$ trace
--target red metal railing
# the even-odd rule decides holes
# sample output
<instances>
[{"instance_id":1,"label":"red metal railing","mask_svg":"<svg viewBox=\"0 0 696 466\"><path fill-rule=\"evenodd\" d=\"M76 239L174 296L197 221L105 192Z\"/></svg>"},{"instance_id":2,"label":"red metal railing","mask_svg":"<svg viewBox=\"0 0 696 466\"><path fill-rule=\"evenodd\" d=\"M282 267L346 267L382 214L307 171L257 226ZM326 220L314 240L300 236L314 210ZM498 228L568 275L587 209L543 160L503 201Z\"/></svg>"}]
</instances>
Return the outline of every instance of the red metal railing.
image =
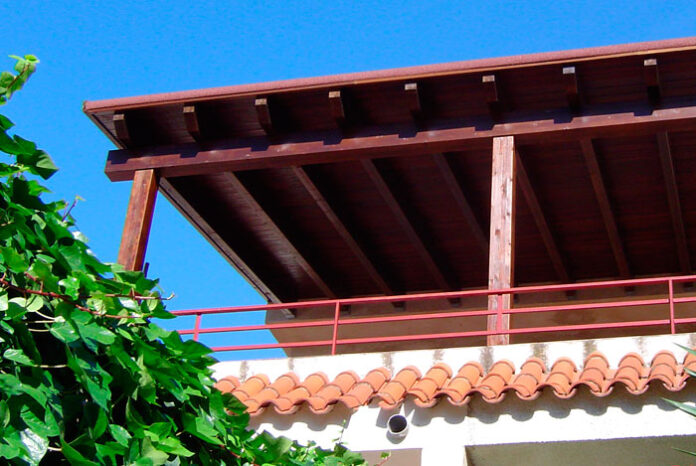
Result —
<instances>
[{"instance_id":1,"label":"red metal railing","mask_svg":"<svg viewBox=\"0 0 696 466\"><path fill-rule=\"evenodd\" d=\"M678 325L696 323L696 317L676 318L675 313L675 304L696 302L696 296L675 296L674 284L696 282L696 275L682 276L522 287L493 290L486 289L462 291L313 301L232 307L173 311L176 316L196 316L194 329L178 331L183 335L192 335L195 341L203 334L324 327L332 327L332 339L261 344L222 346L213 347L214 352L328 346L332 355L336 353L338 345L349 345L441 339L525 334L664 326L670 329L664 333L676 333ZM651 320L628 320L587 324L555 325L504 329L501 324L503 315L529 314L553 312L575 312L602 309L629 308L656 305L666 305L665 317ZM422 320L462 318L497 315L497 326L493 329L375 337L339 338L339 329L344 326ZM503 296L508 294L515 295L569 292L611 288L624 290L648 286L666 285L666 293L659 291L650 291L656 297L640 299L608 298L613 300L574 304L570 303L502 309ZM449 300L482 297L496 295L497 309L453 310L438 312L426 311L369 317L359 317L341 316L341 310L348 306L402 303L416 301ZM333 319L301 320L264 324L201 328L202 316L225 314L233 314L257 311L276 312L289 309L309 309L320 312L327 307L333 308Z\"/></svg>"}]
</instances>

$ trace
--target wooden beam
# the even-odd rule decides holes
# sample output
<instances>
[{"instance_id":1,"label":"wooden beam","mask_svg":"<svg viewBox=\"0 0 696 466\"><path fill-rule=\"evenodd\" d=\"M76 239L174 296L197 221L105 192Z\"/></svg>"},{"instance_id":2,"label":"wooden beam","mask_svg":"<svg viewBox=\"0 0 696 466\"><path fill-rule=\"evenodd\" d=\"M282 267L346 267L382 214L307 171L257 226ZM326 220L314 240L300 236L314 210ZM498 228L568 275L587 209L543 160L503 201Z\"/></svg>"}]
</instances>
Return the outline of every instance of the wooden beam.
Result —
<instances>
[{"instance_id":1,"label":"wooden beam","mask_svg":"<svg viewBox=\"0 0 696 466\"><path fill-rule=\"evenodd\" d=\"M484 232L484 230L475 215L461 187L444 155L440 154L434 154L433 159L439 170L445 185L454 199L461 213L468 225L473 236L475 242L486 258L489 251L488 238Z\"/></svg>"},{"instance_id":2,"label":"wooden beam","mask_svg":"<svg viewBox=\"0 0 696 466\"><path fill-rule=\"evenodd\" d=\"M521 191L531 212L538 230L541 236L548 254L557 276L562 283L568 283L571 281L565 261L559 249L556 241L552 233L537 196L534 190L523 162L517 150L516 152L516 171L517 179Z\"/></svg>"},{"instance_id":3,"label":"wooden beam","mask_svg":"<svg viewBox=\"0 0 696 466\"><path fill-rule=\"evenodd\" d=\"M271 112L269 102L267 98L263 97L264 98L256 98L254 103L257 115L258 122L268 136L273 133L273 122L271 116Z\"/></svg>"},{"instance_id":4,"label":"wooden beam","mask_svg":"<svg viewBox=\"0 0 696 466\"><path fill-rule=\"evenodd\" d=\"M198 144L192 144L135 150L115 150L110 152L105 171L112 181L132 180L135 170L157 169L161 176L183 176L262 168L296 166L308 164L329 163L366 158L418 155L425 153L440 153L460 150L464 146L474 148L489 148L493 137L515 135L517 145L552 143L575 142L581 138L618 137L654 134L660 131L696 131L696 106L654 109L648 105L635 104L624 112L588 114L568 121L567 109L540 113L536 118L480 129L491 123L486 119L473 121L469 126L452 128L444 124L430 124L427 131L419 131L411 137L402 137L401 133L412 133L412 123L375 134L374 129L357 131L349 138L337 138L336 130L305 134L297 140L272 141L268 136L230 142L221 142L214 146L203 148ZM335 144L326 144L326 139L338 139Z\"/></svg>"},{"instance_id":5,"label":"wooden beam","mask_svg":"<svg viewBox=\"0 0 696 466\"><path fill-rule=\"evenodd\" d=\"M499 90L499 86L495 74L482 76L483 92L486 103L488 106L490 115L493 120L498 120L501 115L501 96Z\"/></svg>"},{"instance_id":6,"label":"wooden beam","mask_svg":"<svg viewBox=\"0 0 696 466\"><path fill-rule=\"evenodd\" d=\"M316 204L320 209L347 246L351 252L358 260L380 291L386 295L391 295L395 293L385 281L377 270L374 265L332 208L304 169L300 167L293 167L292 171L313 199Z\"/></svg>"},{"instance_id":7,"label":"wooden beam","mask_svg":"<svg viewBox=\"0 0 696 466\"><path fill-rule=\"evenodd\" d=\"M329 91L328 96L329 103L331 115L337 126L337 127L341 128L345 126L346 121L346 117L344 101L341 90L335 90L333 91Z\"/></svg>"},{"instance_id":8,"label":"wooden beam","mask_svg":"<svg viewBox=\"0 0 696 466\"><path fill-rule=\"evenodd\" d=\"M125 113L121 112L117 112L113 114L112 120L114 125L114 129L116 138L120 141L122 145L127 146L131 144L131 137Z\"/></svg>"},{"instance_id":9,"label":"wooden beam","mask_svg":"<svg viewBox=\"0 0 696 466\"><path fill-rule=\"evenodd\" d=\"M161 192L174 206L214 248L223 257L270 303L280 303L282 301L232 248L198 212L185 198L167 178L160 178L159 182ZM282 310L283 314L290 319L295 316L290 310Z\"/></svg>"},{"instance_id":10,"label":"wooden beam","mask_svg":"<svg viewBox=\"0 0 696 466\"><path fill-rule=\"evenodd\" d=\"M421 118L422 114L422 108L421 97L419 91L417 82L412 82L404 84L404 92L406 96L406 101L407 107L414 121L419 122Z\"/></svg>"},{"instance_id":11,"label":"wooden beam","mask_svg":"<svg viewBox=\"0 0 696 466\"><path fill-rule=\"evenodd\" d=\"M662 132L657 135L659 154L663 173L670 212L675 236L677 251L681 272L685 274L691 274L692 270L686 234L683 219L674 166L669 139L668 132Z\"/></svg>"},{"instance_id":12,"label":"wooden beam","mask_svg":"<svg viewBox=\"0 0 696 466\"><path fill-rule=\"evenodd\" d=\"M562 72L567 102L571 111L576 113L580 111L581 106L577 75L575 66L567 66L562 68Z\"/></svg>"},{"instance_id":13,"label":"wooden beam","mask_svg":"<svg viewBox=\"0 0 696 466\"><path fill-rule=\"evenodd\" d=\"M608 196L605 185L599 165L593 143L591 139L581 139L581 145L582 151L593 188L600 210L618 268L620 278L626 279L631 277L630 269L613 211Z\"/></svg>"},{"instance_id":14,"label":"wooden beam","mask_svg":"<svg viewBox=\"0 0 696 466\"><path fill-rule=\"evenodd\" d=\"M361 162L364 169L383 200L385 202L409 240L414 247L432 279L438 288L442 290L449 290L454 289L441 272L433 257L408 219L404 211L394 196L377 168L371 160L362 160Z\"/></svg>"},{"instance_id":15,"label":"wooden beam","mask_svg":"<svg viewBox=\"0 0 696 466\"><path fill-rule=\"evenodd\" d=\"M328 298L335 299L337 296L305 258L295 247L285 234L241 182L236 175L227 171L224 175L228 184L240 195L242 199L253 212L255 216L263 221L274 233L277 238L284 243L286 248L294 259L315 284L320 291Z\"/></svg>"},{"instance_id":16,"label":"wooden beam","mask_svg":"<svg viewBox=\"0 0 696 466\"><path fill-rule=\"evenodd\" d=\"M489 289L503 289L512 287L514 280L514 229L516 196L515 181L516 168L515 145L514 136L494 138L492 156L490 244L489 263L489 276L488 285ZM498 311L510 309L512 298L510 294L489 296L487 308L491 311ZM503 331L510 328L510 315L488 315L487 324L489 330ZM503 334L490 336L486 339L488 345L509 344L509 335Z\"/></svg>"},{"instance_id":17,"label":"wooden beam","mask_svg":"<svg viewBox=\"0 0 696 466\"><path fill-rule=\"evenodd\" d=\"M133 182L121 242L117 262L122 265L128 270L142 270L155 203L158 185L155 170L145 170L136 172Z\"/></svg>"},{"instance_id":18,"label":"wooden beam","mask_svg":"<svg viewBox=\"0 0 696 466\"><path fill-rule=\"evenodd\" d=\"M653 105L657 105L661 99L660 81L659 74L658 63L656 58L644 59L644 73L646 86L646 90L650 104Z\"/></svg>"},{"instance_id":19,"label":"wooden beam","mask_svg":"<svg viewBox=\"0 0 696 466\"><path fill-rule=\"evenodd\" d=\"M183 110L183 115L187 131L192 138L196 141L200 141L201 137L201 133L200 129L199 120L195 104L189 105L184 105Z\"/></svg>"}]
</instances>

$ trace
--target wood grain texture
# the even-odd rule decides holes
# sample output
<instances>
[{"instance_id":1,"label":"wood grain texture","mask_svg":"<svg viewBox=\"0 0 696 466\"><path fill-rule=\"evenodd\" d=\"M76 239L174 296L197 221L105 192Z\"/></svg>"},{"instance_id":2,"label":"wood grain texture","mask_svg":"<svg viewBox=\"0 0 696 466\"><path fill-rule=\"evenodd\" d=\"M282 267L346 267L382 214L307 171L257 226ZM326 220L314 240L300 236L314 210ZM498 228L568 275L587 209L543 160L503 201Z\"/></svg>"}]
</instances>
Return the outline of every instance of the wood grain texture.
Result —
<instances>
[{"instance_id":1,"label":"wood grain texture","mask_svg":"<svg viewBox=\"0 0 696 466\"><path fill-rule=\"evenodd\" d=\"M189 133L194 140L199 141L201 137L201 133L198 115L195 105L185 105L182 112L184 119L187 132Z\"/></svg>"},{"instance_id":2,"label":"wood grain texture","mask_svg":"<svg viewBox=\"0 0 696 466\"><path fill-rule=\"evenodd\" d=\"M578 112L581 106L580 91L579 89L577 75L575 66L562 67L562 73L566 96L569 108L574 112Z\"/></svg>"},{"instance_id":3,"label":"wood grain texture","mask_svg":"<svg viewBox=\"0 0 696 466\"><path fill-rule=\"evenodd\" d=\"M581 139L581 145L582 151L598 205L600 210L615 259L620 277L626 279L631 277L631 273L624 247L618 228L615 216L606 189L605 183L598 162L594 146L591 139Z\"/></svg>"},{"instance_id":4,"label":"wood grain texture","mask_svg":"<svg viewBox=\"0 0 696 466\"><path fill-rule=\"evenodd\" d=\"M136 172L133 182L118 257L118 263L122 264L127 270L142 270L158 187L157 178L154 170L145 170Z\"/></svg>"},{"instance_id":5,"label":"wood grain texture","mask_svg":"<svg viewBox=\"0 0 696 466\"><path fill-rule=\"evenodd\" d=\"M517 182L530 210L543 241L554 269L559 279L563 283L567 283L571 281L569 275L565 259L561 253L547 220L536 193L533 187L521 157L516 150L516 168Z\"/></svg>"},{"instance_id":6,"label":"wood grain texture","mask_svg":"<svg viewBox=\"0 0 696 466\"><path fill-rule=\"evenodd\" d=\"M432 255L408 219L404 211L394 196L377 168L371 160L363 160L361 163L363 168L379 193L382 199L387 205L389 209L421 259L433 281L440 290L449 290L453 288L445 277L436 263Z\"/></svg>"},{"instance_id":7,"label":"wood grain texture","mask_svg":"<svg viewBox=\"0 0 696 466\"><path fill-rule=\"evenodd\" d=\"M182 176L220 172L345 161L376 157L407 156L457 151L463 147L478 148L490 147L491 137L514 135L518 144L568 142L599 137L616 137L651 134L660 131L696 131L696 106L664 109L654 109L636 104L629 110L617 113L588 115L568 121L568 111L547 111L538 118L481 128L475 125L455 128L430 124L427 131L421 131L408 138L401 137L399 127L379 135L356 132L349 138L342 138L335 130L308 135L301 140L274 143L267 137L253 138L233 143L220 143L204 148L196 144L163 147L158 149L126 150L110 150L105 171L112 181L130 180L136 170L157 169L161 176ZM412 131L412 123L403 127L404 132ZM338 141L333 144L325 144L326 139Z\"/></svg>"},{"instance_id":8,"label":"wood grain texture","mask_svg":"<svg viewBox=\"0 0 696 466\"><path fill-rule=\"evenodd\" d=\"M432 156L445 184L455 201L461 214L464 218L470 228L470 232L473 236L474 240L483 254L487 256L489 252L489 246L488 239L469 202L444 155L440 154L436 154Z\"/></svg>"},{"instance_id":9,"label":"wood grain texture","mask_svg":"<svg viewBox=\"0 0 696 466\"><path fill-rule=\"evenodd\" d=\"M299 167L293 167L293 172L310 195L314 201L343 240L348 248L358 260L363 268L368 274L380 291L386 295L393 294L393 290L382 277L366 254L329 204L326 199L303 168Z\"/></svg>"},{"instance_id":10,"label":"wood grain texture","mask_svg":"<svg viewBox=\"0 0 696 466\"><path fill-rule=\"evenodd\" d=\"M511 287L514 282L514 229L516 168L515 145L514 136L495 138L493 142L491 190L491 214L490 237L489 272L488 289L502 289ZM505 330L510 328L510 315L489 315L488 320L488 330ZM509 344L509 335L494 335L487 338L488 345ZM493 295L488 298L488 310L499 310L499 303L498 296ZM510 295L502 295L502 309L510 309L512 303Z\"/></svg>"},{"instance_id":11,"label":"wood grain texture","mask_svg":"<svg viewBox=\"0 0 696 466\"><path fill-rule=\"evenodd\" d=\"M241 182L235 174L229 172L224 174L228 184L243 196L243 200L249 208L253 210L256 216L262 220L276 235L286 246L292 256L297 263L311 279L319 290L328 298L337 298L337 296L314 268L296 248L281 229L277 225Z\"/></svg>"},{"instance_id":12,"label":"wood grain texture","mask_svg":"<svg viewBox=\"0 0 696 466\"><path fill-rule=\"evenodd\" d=\"M659 155L663 173L671 220L674 231L677 254L680 266L681 272L685 274L690 274L692 269L686 234L684 224L680 199L676 179L675 171L671 151L669 136L667 132L661 132L657 136Z\"/></svg>"}]
</instances>

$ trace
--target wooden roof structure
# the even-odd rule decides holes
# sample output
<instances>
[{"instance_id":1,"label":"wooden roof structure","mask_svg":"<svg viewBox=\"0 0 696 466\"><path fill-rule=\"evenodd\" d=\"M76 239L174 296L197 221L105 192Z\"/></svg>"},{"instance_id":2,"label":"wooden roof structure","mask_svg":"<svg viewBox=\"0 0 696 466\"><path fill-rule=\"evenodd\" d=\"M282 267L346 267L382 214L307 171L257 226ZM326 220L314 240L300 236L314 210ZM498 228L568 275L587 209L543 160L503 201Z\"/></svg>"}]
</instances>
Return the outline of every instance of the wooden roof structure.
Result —
<instances>
[{"instance_id":1,"label":"wooden roof structure","mask_svg":"<svg viewBox=\"0 0 696 466\"><path fill-rule=\"evenodd\" d=\"M514 230L515 284L530 284L692 273L696 246L696 38L681 39L492 59L90 102L83 106L86 113L119 148L109 153L105 172L113 181L132 180L138 172L155 173L159 189L229 262L236 267L268 300L274 302L485 287L488 283L489 237L491 206L491 153L494 137L515 136L518 198Z\"/></svg>"}]
</instances>

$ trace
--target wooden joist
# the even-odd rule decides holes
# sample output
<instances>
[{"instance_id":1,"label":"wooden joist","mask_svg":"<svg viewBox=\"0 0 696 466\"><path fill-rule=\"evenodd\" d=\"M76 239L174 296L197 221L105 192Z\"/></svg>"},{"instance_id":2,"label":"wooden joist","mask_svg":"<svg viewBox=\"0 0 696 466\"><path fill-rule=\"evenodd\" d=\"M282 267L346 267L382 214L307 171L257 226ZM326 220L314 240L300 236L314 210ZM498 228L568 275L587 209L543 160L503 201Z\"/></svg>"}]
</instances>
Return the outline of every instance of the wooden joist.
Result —
<instances>
[{"instance_id":1,"label":"wooden joist","mask_svg":"<svg viewBox=\"0 0 696 466\"><path fill-rule=\"evenodd\" d=\"M131 141L131 137L125 113L121 112L117 112L113 114L112 120L114 127L115 135L116 139L124 146L130 145Z\"/></svg>"},{"instance_id":2,"label":"wooden joist","mask_svg":"<svg viewBox=\"0 0 696 466\"><path fill-rule=\"evenodd\" d=\"M404 91L406 98L406 104L409 111L412 117L416 123L420 122L422 115L422 108L421 97L419 91L417 82L404 83Z\"/></svg>"},{"instance_id":3,"label":"wooden joist","mask_svg":"<svg viewBox=\"0 0 696 466\"><path fill-rule=\"evenodd\" d=\"M631 277L631 274L623 243L618 228L614 213L611 206L601 171L598 163L594 145L591 139L582 139L580 143L583 155L590 178L595 195L609 239L611 248L616 261L620 278L627 279Z\"/></svg>"},{"instance_id":4,"label":"wooden joist","mask_svg":"<svg viewBox=\"0 0 696 466\"><path fill-rule=\"evenodd\" d=\"M323 195L302 167L293 167L292 170L294 174L298 179L344 242L353 255L357 258L361 265L381 292L386 295L394 294L392 289L383 278L367 255L360 246Z\"/></svg>"},{"instance_id":5,"label":"wooden joist","mask_svg":"<svg viewBox=\"0 0 696 466\"><path fill-rule=\"evenodd\" d=\"M567 66L562 68L562 73L566 96L569 107L571 111L576 113L580 111L581 107L581 102L577 76L575 66Z\"/></svg>"},{"instance_id":6,"label":"wooden joist","mask_svg":"<svg viewBox=\"0 0 696 466\"><path fill-rule=\"evenodd\" d=\"M643 63L646 88L649 102L653 105L657 105L660 101L661 97L660 82L658 63L656 58L648 58L650 59L645 59Z\"/></svg>"},{"instance_id":7,"label":"wooden joist","mask_svg":"<svg viewBox=\"0 0 696 466\"><path fill-rule=\"evenodd\" d=\"M561 253L547 220L523 162L518 150L516 152L516 159L517 181L535 222L555 271L561 283L567 283L571 281L565 259Z\"/></svg>"},{"instance_id":8,"label":"wooden joist","mask_svg":"<svg viewBox=\"0 0 696 466\"><path fill-rule=\"evenodd\" d=\"M335 123L337 127L342 128L346 125L346 114L344 102L344 98L341 90L334 90L328 92L328 98L331 116Z\"/></svg>"},{"instance_id":9,"label":"wooden joist","mask_svg":"<svg viewBox=\"0 0 696 466\"><path fill-rule=\"evenodd\" d=\"M286 235L242 183L236 175L227 171L224 175L228 184L234 189L254 214L258 218L272 230L277 239L283 243L285 248L325 297L333 299L337 298L337 296L314 268L296 248Z\"/></svg>"},{"instance_id":10,"label":"wooden joist","mask_svg":"<svg viewBox=\"0 0 696 466\"><path fill-rule=\"evenodd\" d=\"M133 182L117 261L128 270L142 270L155 203L158 186L157 177L154 170L144 170L136 172Z\"/></svg>"},{"instance_id":11,"label":"wooden joist","mask_svg":"<svg viewBox=\"0 0 696 466\"><path fill-rule=\"evenodd\" d=\"M692 270L681 206L676 179L675 170L671 152L669 137L668 132L660 132L657 136L659 155L662 168L670 213L674 232L678 258L681 272L685 274L691 274Z\"/></svg>"},{"instance_id":12,"label":"wooden joist","mask_svg":"<svg viewBox=\"0 0 696 466\"><path fill-rule=\"evenodd\" d=\"M470 230L475 242L486 258L489 251L488 238L484 232L484 230L475 215L459 182L456 178L446 158L443 154L436 154L432 156L434 161L437 166L445 185L457 204L459 211L469 226Z\"/></svg>"},{"instance_id":13,"label":"wooden joist","mask_svg":"<svg viewBox=\"0 0 696 466\"><path fill-rule=\"evenodd\" d=\"M186 129L190 136L196 141L200 141L201 135L199 120L198 115L195 104L191 104L189 105L184 105L183 110L183 115Z\"/></svg>"},{"instance_id":14,"label":"wooden joist","mask_svg":"<svg viewBox=\"0 0 696 466\"><path fill-rule=\"evenodd\" d=\"M429 274L433 281L440 290L451 290L453 287L444 276L432 255L412 225L404 211L396 199L374 163L370 160L361 160L362 166L381 197L393 215L425 266Z\"/></svg>"},{"instance_id":15,"label":"wooden joist","mask_svg":"<svg viewBox=\"0 0 696 466\"><path fill-rule=\"evenodd\" d=\"M482 76L483 94L491 117L494 121L499 119L501 115L501 97L498 83L496 75L491 74Z\"/></svg>"},{"instance_id":16,"label":"wooden joist","mask_svg":"<svg viewBox=\"0 0 696 466\"><path fill-rule=\"evenodd\" d=\"M255 99L254 103L256 111L258 123L262 127L264 131L267 135L271 135L274 129L271 114L270 104L267 97L261 97Z\"/></svg>"}]
</instances>

